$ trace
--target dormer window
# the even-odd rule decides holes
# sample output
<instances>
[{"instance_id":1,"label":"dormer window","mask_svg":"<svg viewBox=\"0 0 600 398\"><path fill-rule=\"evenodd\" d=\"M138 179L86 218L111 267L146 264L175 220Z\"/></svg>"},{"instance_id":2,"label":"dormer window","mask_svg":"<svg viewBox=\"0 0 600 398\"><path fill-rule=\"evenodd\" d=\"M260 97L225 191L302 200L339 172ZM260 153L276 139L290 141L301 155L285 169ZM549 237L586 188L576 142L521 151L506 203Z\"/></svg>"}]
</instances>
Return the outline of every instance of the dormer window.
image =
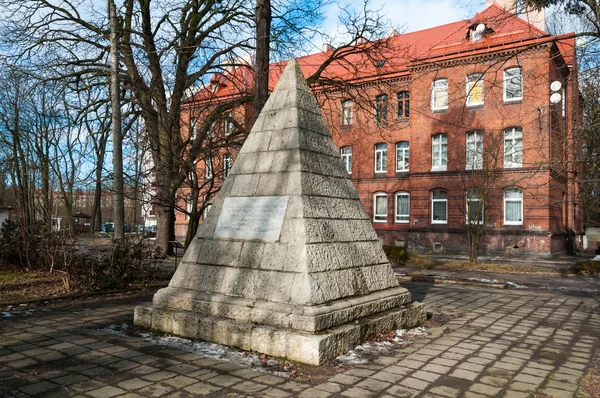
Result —
<instances>
[{"instance_id":1,"label":"dormer window","mask_svg":"<svg viewBox=\"0 0 600 398\"><path fill-rule=\"evenodd\" d=\"M467 35L471 42L477 42L483 39L487 35L493 32L493 29L492 29L483 23L473 23L469 28Z\"/></svg>"}]
</instances>

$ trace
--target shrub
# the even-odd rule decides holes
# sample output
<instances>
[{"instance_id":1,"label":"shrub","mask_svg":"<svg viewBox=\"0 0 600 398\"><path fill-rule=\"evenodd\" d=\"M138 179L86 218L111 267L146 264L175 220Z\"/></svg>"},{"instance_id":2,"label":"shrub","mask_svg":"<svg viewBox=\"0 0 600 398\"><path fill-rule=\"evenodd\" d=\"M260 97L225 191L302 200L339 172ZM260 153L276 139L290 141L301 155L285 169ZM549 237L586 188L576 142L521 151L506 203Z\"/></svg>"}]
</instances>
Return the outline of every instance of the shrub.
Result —
<instances>
[{"instance_id":1,"label":"shrub","mask_svg":"<svg viewBox=\"0 0 600 398\"><path fill-rule=\"evenodd\" d=\"M388 260L391 263L400 265L405 263L409 257L408 251L403 247L394 246L390 245L384 245L383 248Z\"/></svg>"},{"instance_id":2,"label":"shrub","mask_svg":"<svg viewBox=\"0 0 600 398\"><path fill-rule=\"evenodd\" d=\"M158 273L157 261L164 259L164 257L144 243L143 239L135 237L131 238L127 237L114 243L110 248L103 250L86 251L76 252L72 260L66 265L65 274L65 282L71 289L76 288L83 290L109 290L121 288L128 286L133 282L148 281L155 278Z\"/></svg>"}]
</instances>

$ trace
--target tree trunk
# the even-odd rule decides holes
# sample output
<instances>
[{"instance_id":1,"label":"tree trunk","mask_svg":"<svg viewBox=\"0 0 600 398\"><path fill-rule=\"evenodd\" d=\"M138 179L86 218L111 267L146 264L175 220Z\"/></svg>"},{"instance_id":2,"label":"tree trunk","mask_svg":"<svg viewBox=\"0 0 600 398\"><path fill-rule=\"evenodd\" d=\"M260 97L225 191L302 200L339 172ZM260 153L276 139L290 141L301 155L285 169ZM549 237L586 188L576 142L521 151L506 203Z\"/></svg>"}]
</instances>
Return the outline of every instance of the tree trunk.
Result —
<instances>
[{"instance_id":1,"label":"tree trunk","mask_svg":"<svg viewBox=\"0 0 600 398\"><path fill-rule=\"evenodd\" d=\"M257 119L261 111L269 96L268 88L269 74L269 50L270 42L271 12L271 7L270 0L257 0L255 13L256 23L256 52L255 56L254 93L253 105L254 111L254 122Z\"/></svg>"},{"instance_id":2,"label":"tree trunk","mask_svg":"<svg viewBox=\"0 0 600 398\"><path fill-rule=\"evenodd\" d=\"M118 56L118 46L116 5L113 0L109 0L109 4L111 65L111 94L112 116L113 148L113 166L114 214L114 239L117 240L124 238L124 199L123 176L122 142L121 121L121 112L120 89L118 71L119 71Z\"/></svg>"}]
</instances>

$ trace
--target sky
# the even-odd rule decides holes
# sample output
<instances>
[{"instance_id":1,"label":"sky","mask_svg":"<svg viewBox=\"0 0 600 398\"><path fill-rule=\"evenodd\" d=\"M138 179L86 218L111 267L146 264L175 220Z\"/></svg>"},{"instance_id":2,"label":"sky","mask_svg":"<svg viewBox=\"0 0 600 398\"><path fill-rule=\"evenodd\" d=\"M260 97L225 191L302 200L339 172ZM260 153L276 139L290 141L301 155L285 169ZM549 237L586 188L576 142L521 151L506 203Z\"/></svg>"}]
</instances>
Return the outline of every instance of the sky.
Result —
<instances>
[{"instance_id":1,"label":"sky","mask_svg":"<svg viewBox=\"0 0 600 398\"><path fill-rule=\"evenodd\" d=\"M485 9L485 0L369 0L369 7L374 10L381 10L381 14L401 33L413 32L465 19L471 17L477 12ZM327 17L322 26L324 33L334 35L338 27L338 14L334 10L339 9L339 4L332 4L330 12L326 13ZM356 9L362 7L364 0L348 0L347 7Z\"/></svg>"}]
</instances>

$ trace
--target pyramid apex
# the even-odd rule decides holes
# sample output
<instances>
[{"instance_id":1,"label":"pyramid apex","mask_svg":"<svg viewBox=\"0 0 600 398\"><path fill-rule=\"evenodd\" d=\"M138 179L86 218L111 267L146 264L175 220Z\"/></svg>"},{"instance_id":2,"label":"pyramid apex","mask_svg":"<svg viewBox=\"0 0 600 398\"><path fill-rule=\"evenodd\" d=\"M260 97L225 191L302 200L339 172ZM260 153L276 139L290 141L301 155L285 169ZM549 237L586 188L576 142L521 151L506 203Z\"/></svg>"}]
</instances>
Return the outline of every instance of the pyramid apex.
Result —
<instances>
[{"instance_id":1,"label":"pyramid apex","mask_svg":"<svg viewBox=\"0 0 600 398\"><path fill-rule=\"evenodd\" d=\"M273 91L274 93L281 90L292 90L311 91L307 83L299 64L296 59L292 58L288 62L280 78Z\"/></svg>"}]
</instances>

